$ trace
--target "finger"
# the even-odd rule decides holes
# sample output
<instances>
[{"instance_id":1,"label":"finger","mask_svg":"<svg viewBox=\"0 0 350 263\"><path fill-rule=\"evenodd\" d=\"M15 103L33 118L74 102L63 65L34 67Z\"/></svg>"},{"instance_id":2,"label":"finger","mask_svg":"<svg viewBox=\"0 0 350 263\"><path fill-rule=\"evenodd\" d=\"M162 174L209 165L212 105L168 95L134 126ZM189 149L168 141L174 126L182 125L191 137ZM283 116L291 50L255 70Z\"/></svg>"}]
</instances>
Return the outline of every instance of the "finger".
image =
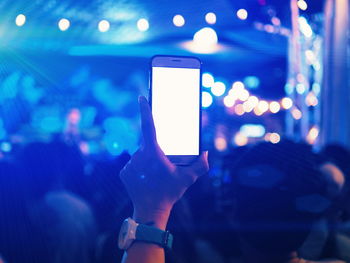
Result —
<instances>
[{"instance_id":1,"label":"finger","mask_svg":"<svg viewBox=\"0 0 350 263\"><path fill-rule=\"evenodd\" d=\"M141 116L141 125L144 143L145 148L154 148L157 144L156 139L156 135L154 123L151 110L149 104L147 100L144 96L140 96L139 99L140 110Z\"/></svg>"}]
</instances>

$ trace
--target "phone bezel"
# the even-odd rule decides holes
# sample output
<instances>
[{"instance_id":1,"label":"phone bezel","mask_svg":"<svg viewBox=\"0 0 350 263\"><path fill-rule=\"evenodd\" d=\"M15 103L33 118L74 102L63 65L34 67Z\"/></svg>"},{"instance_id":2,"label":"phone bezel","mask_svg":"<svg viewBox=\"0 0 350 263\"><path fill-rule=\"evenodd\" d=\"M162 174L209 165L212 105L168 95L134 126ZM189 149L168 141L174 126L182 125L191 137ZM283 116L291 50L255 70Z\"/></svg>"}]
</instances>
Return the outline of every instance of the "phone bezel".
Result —
<instances>
[{"instance_id":1,"label":"phone bezel","mask_svg":"<svg viewBox=\"0 0 350 263\"><path fill-rule=\"evenodd\" d=\"M167 155L168 159L173 163L177 165L188 165L198 158L201 153L202 149L201 141L202 143L202 76L202 63L200 59L196 57L190 56L184 56L162 55L156 55L151 58L150 63L149 101L150 106L152 110L152 67L160 67L183 68L195 68L200 70L199 81L199 126L199 144L198 155ZM189 62L191 63L184 63Z\"/></svg>"}]
</instances>

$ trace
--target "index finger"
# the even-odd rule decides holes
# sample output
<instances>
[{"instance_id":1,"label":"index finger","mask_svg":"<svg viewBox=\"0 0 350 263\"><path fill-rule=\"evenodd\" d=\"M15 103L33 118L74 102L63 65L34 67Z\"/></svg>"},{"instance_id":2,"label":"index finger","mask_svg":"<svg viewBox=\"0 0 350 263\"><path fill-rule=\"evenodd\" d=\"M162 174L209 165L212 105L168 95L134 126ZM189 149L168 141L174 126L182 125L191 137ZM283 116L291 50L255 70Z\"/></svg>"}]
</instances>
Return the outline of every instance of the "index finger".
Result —
<instances>
[{"instance_id":1,"label":"index finger","mask_svg":"<svg viewBox=\"0 0 350 263\"><path fill-rule=\"evenodd\" d=\"M144 143L145 148L154 148L157 144L156 138L156 134L153 117L152 114L149 104L147 100L144 96L140 96L139 99L140 110L141 116L141 125Z\"/></svg>"}]
</instances>

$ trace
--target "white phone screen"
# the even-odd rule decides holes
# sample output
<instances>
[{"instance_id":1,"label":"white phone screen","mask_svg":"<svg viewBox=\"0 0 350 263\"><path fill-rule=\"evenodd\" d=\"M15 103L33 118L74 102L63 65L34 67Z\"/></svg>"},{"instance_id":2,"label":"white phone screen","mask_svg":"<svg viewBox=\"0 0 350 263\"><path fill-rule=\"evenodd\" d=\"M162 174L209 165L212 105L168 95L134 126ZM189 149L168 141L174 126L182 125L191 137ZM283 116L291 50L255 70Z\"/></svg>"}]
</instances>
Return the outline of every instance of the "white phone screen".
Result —
<instances>
[{"instance_id":1,"label":"white phone screen","mask_svg":"<svg viewBox=\"0 0 350 263\"><path fill-rule=\"evenodd\" d=\"M152 67L152 110L156 131L158 144L166 155L199 155L200 117L200 69L194 68Z\"/></svg>"}]
</instances>

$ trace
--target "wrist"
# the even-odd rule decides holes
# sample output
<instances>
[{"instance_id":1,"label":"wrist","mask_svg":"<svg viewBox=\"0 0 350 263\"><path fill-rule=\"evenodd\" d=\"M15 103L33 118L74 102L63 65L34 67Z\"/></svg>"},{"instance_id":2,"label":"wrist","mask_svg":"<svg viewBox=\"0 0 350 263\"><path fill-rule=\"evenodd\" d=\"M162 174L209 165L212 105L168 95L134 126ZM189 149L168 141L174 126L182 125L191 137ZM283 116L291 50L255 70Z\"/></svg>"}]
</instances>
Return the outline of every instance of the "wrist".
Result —
<instances>
[{"instance_id":1,"label":"wrist","mask_svg":"<svg viewBox=\"0 0 350 263\"><path fill-rule=\"evenodd\" d=\"M151 226L158 228L162 230L165 230L167 225L171 210L165 210L149 211L145 211L134 209L133 218L137 223L145 224Z\"/></svg>"}]
</instances>

